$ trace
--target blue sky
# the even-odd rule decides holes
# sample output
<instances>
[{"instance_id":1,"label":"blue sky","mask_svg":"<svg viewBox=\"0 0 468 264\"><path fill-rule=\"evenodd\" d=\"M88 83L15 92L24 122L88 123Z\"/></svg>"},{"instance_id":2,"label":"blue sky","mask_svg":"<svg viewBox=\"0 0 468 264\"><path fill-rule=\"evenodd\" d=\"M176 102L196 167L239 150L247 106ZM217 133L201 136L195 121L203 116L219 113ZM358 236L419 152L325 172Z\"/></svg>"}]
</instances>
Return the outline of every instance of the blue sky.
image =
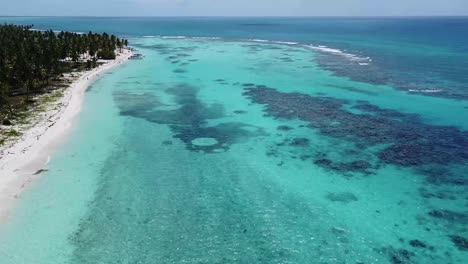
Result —
<instances>
[{"instance_id":1,"label":"blue sky","mask_svg":"<svg viewBox=\"0 0 468 264\"><path fill-rule=\"evenodd\" d=\"M1 0L0 7L0 15L28 15L55 16L59 15L70 16L191 16L397 16L426 15L468 15L468 0Z\"/></svg>"}]
</instances>

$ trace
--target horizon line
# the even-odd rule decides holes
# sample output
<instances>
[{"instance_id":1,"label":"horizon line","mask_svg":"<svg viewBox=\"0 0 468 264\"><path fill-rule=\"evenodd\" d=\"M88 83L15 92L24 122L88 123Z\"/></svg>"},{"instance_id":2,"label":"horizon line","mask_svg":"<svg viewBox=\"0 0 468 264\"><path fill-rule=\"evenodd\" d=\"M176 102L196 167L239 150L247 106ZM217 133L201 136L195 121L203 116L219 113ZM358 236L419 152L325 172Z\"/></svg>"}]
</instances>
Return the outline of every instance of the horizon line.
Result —
<instances>
[{"instance_id":1,"label":"horizon line","mask_svg":"<svg viewBox=\"0 0 468 264\"><path fill-rule=\"evenodd\" d=\"M0 17L29 17L48 18L46 17L55 18L53 17L62 18L468 18L468 14L466 15L345 15L323 15L301 16L279 15L263 15L253 16L231 15L221 16L213 15L215 16L207 15L190 15L184 16L174 15L170 15L138 16L122 16L100 15L4 15L0 14Z\"/></svg>"}]
</instances>

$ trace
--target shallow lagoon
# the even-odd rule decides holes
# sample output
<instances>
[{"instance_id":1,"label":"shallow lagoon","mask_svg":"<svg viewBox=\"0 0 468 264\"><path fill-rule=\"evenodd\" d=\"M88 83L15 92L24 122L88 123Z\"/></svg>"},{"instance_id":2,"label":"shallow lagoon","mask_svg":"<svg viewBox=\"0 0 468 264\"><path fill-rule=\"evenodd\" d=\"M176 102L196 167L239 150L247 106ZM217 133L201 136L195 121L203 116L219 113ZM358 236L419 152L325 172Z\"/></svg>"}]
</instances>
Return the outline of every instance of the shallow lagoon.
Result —
<instances>
[{"instance_id":1,"label":"shallow lagoon","mask_svg":"<svg viewBox=\"0 0 468 264\"><path fill-rule=\"evenodd\" d=\"M87 95L84 111L72 137L54 158L40 178L22 198L8 223L1 228L0 243L1 263L465 263L468 257L466 241L467 236L466 181L468 133L468 120L459 117L468 114L464 101L413 94L388 86L354 81L322 68L324 55L316 50L296 45L192 39L135 38L130 42L146 56L143 60L133 61L104 76L92 86ZM336 57L329 57L330 62L336 63Z\"/></svg>"}]
</instances>

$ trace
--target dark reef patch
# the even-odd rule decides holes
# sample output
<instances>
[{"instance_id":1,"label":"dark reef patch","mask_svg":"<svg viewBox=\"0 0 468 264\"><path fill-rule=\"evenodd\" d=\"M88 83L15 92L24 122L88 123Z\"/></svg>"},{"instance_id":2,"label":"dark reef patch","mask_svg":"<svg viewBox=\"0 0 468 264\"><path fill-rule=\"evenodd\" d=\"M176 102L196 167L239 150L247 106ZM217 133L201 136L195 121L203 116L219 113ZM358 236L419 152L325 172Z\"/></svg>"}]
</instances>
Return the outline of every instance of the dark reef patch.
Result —
<instances>
[{"instance_id":1,"label":"dark reef patch","mask_svg":"<svg viewBox=\"0 0 468 264\"><path fill-rule=\"evenodd\" d=\"M152 49L156 51L161 55L170 55L165 58L168 60L173 60L182 59L191 56L189 53L194 51L200 47L194 46L185 46L181 47L175 46L168 44L145 44L137 43L133 46L139 47L148 48Z\"/></svg>"},{"instance_id":2,"label":"dark reef patch","mask_svg":"<svg viewBox=\"0 0 468 264\"><path fill-rule=\"evenodd\" d=\"M430 164L428 165L417 167L417 171L422 174L427 175L427 181L432 184L437 185L452 185L465 186L468 182L468 178L466 178L464 173L454 171L453 164L451 168L440 166L436 164ZM466 169L462 169L463 172Z\"/></svg>"},{"instance_id":3,"label":"dark reef patch","mask_svg":"<svg viewBox=\"0 0 468 264\"><path fill-rule=\"evenodd\" d=\"M289 145L292 146L299 146L304 147L309 146L310 142L310 140L306 138L294 138L290 140Z\"/></svg>"},{"instance_id":4,"label":"dark reef patch","mask_svg":"<svg viewBox=\"0 0 468 264\"><path fill-rule=\"evenodd\" d=\"M367 95L376 95L379 93L368 91L366 90L353 87L344 86L336 85L327 85L327 86L348 91L359 93Z\"/></svg>"},{"instance_id":5,"label":"dark reef patch","mask_svg":"<svg viewBox=\"0 0 468 264\"><path fill-rule=\"evenodd\" d=\"M468 251L468 239L464 237L457 235L452 235L450 236L449 236L451 240L458 249L462 251Z\"/></svg>"},{"instance_id":6,"label":"dark reef patch","mask_svg":"<svg viewBox=\"0 0 468 264\"><path fill-rule=\"evenodd\" d=\"M127 91L115 91L113 94L113 98L120 110L120 114L129 116L138 115L142 115L149 114L154 108L164 106L164 104L160 102L157 97L150 93L135 94Z\"/></svg>"},{"instance_id":7,"label":"dark reef patch","mask_svg":"<svg viewBox=\"0 0 468 264\"><path fill-rule=\"evenodd\" d=\"M457 212L449 210L433 210L429 212L428 211L428 215L434 218L454 223L458 223L460 224L467 225L468 223L468 217L466 213Z\"/></svg>"},{"instance_id":8,"label":"dark reef patch","mask_svg":"<svg viewBox=\"0 0 468 264\"><path fill-rule=\"evenodd\" d=\"M185 58L185 57L189 57L192 55L184 53L183 53L179 53L175 55L178 57Z\"/></svg>"},{"instance_id":9,"label":"dark reef patch","mask_svg":"<svg viewBox=\"0 0 468 264\"><path fill-rule=\"evenodd\" d=\"M167 44L154 44L150 45L146 44L139 44L135 46L137 46L147 47L157 50L167 50L171 48L171 45Z\"/></svg>"},{"instance_id":10,"label":"dark reef patch","mask_svg":"<svg viewBox=\"0 0 468 264\"><path fill-rule=\"evenodd\" d=\"M427 244L419 240L415 239L416 240L410 240L409 243L412 247L421 248L426 248L427 246Z\"/></svg>"},{"instance_id":11,"label":"dark reef patch","mask_svg":"<svg viewBox=\"0 0 468 264\"><path fill-rule=\"evenodd\" d=\"M184 69L176 69L172 71L175 73L185 73L188 71Z\"/></svg>"},{"instance_id":12,"label":"dark reef patch","mask_svg":"<svg viewBox=\"0 0 468 264\"><path fill-rule=\"evenodd\" d=\"M289 126L285 125L281 125L277 127L277 130L282 131L288 131L293 130L293 128Z\"/></svg>"},{"instance_id":13,"label":"dark reef patch","mask_svg":"<svg viewBox=\"0 0 468 264\"><path fill-rule=\"evenodd\" d=\"M331 71L338 76L342 76L351 77L353 80L380 85L386 84L390 82L390 76L387 75L382 71L376 68L374 63L365 66L359 65L359 61L348 60L337 54L325 53L318 53L317 60L319 66L327 70Z\"/></svg>"},{"instance_id":14,"label":"dark reef patch","mask_svg":"<svg viewBox=\"0 0 468 264\"><path fill-rule=\"evenodd\" d=\"M384 254L388 256L389 259L392 264L408 264L413 263L412 261L412 257L416 256L415 255L414 253L405 249L400 249L394 248L390 246L390 247L379 249L374 249L379 253Z\"/></svg>"},{"instance_id":15,"label":"dark reef patch","mask_svg":"<svg viewBox=\"0 0 468 264\"><path fill-rule=\"evenodd\" d=\"M314 96L298 93L286 93L258 84L256 88L246 87L244 95L256 103L265 104L265 111L269 115L279 119L297 119L308 122L308 127L318 130L321 134L353 143L360 147L356 151L376 147L375 154L380 164L391 164L405 167L420 168L430 165L439 167L444 165L448 166L454 164L466 164L468 160L468 132L452 126L440 126L423 123L417 115L403 113L393 110L383 109L360 100L355 107L365 113L359 114L353 113L345 109L344 105L352 105L351 101L322 96ZM340 171L352 170L357 171L362 171L370 168L369 163L365 161L341 163L334 162L330 160L316 160L316 164ZM443 183L466 184L459 179L455 182L450 182L447 178ZM448 174L452 178L456 176Z\"/></svg>"},{"instance_id":16,"label":"dark reef patch","mask_svg":"<svg viewBox=\"0 0 468 264\"><path fill-rule=\"evenodd\" d=\"M289 138L287 139L286 139L282 142L277 144L277 146L284 146L301 147L305 147L309 146L310 142L310 140L306 138Z\"/></svg>"},{"instance_id":17,"label":"dark reef patch","mask_svg":"<svg viewBox=\"0 0 468 264\"><path fill-rule=\"evenodd\" d=\"M342 173L353 172L359 172L365 174L371 174L370 169L374 168L373 167L370 163L364 160L360 160L349 162L338 162L325 158L321 158L319 159L315 159L313 163L323 168Z\"/></svg>"},{"instance_id":18,"label":"dark reef patch","mask_svg":"<svg viewBox=\"0 0 468 264\"><path fill-rule=\"evenodd\" d=\"M294 62L294 60L289 57L281 57L277 59L281 60L283 62Z\"/></svg>"},{"instance_id":19,"label":"dark reef patch","mask_svg":"<svg viewBox=\"0 0 468 264\"><path fill-rule=\"evenodd\" d=\"M173 143L173 141L169 140L165 140L167 141L163 141L162 144L163 145L172 145Z\"/></svg>"},{"instance_id":20,"label":"dark reef patch","mask_svg":"<svg viewBox=\"0 0 468 264\"><path fill-rule=\"evenodd\" d=\"M320 67L333 72L336 76L343 76L356 81L380 85L388 85L394 87L399 90L411 93L416 93L427 96L447 98L462 100L467 100L468 96L465 83L453 83L449 85L432 81L428 83L425 71L417 73L407 69L404 75L399 74L396 76L388 71L383 70L376 62L368 63L367 59L359 60L350 60L338 54L326 53L318 53L317 60ZM423 92L428 90L435 90L438 92Z\"/></svg>"},{"instance_id":21,"label":"dark reef patch","mask_svg":"<svg viewBox=\"0 0 468 264\"><path fill-rule=\"evenodd\" d=\"M266 49L273 50L283 50L283 47L279 46L271 45L269 45L265 47Z\"/></svg>"},{"instance_id":22,"label":"dark reef patch","mask_svg":"<svg viewBox=\"0 0 468 264\"><path fill-rule=\"evenodd\" d=\"M453 192L449 191L434 191L432 192L428 190L425 188L419 188L419 194L424 198L435 198L445 200L456 200L455 194Z\"/></svg>"},{"instance_id":23,"label":"dark reef patch","mask_svg":"<svg viewBox=\"0 0 468 264\"><path fill-rule=\"evenodd\" d=\"M207 120L220 118L224 116L224 109L220 104L204 105L197 97L198 89L189 85L179 84L165 90L165 92L173 97L176 104L181 107L170 110L160 110L159 107L164 106L154 94L148 93L137 95L122 91L114 92L114 99L119 107L121 115L141 118L154 123L168 125L173 132L175 138L179 139L186 144L187 149L193 151L202 151L208 153L217 153L223 151L227 151L232 144L239 142L250 137L266 135L263 129L250 125L242 123L222 123L215 126L207 126ZM192 144L192 141L200 138L213 138L217 143L209 146Z\"/></svg>"},{"instance_id":24,"label":"dark reef patch","mask_svg":"<svg viewBox=\"0 0 468 264\"><path fill-rule=\"evenodd\" d=\"M234 110L236 111L232 111L236 114L245 114L248 112L244 110Z\"/></svg>"},{"instance_id":25,"label":"dark reef patch","mask_svg":"<svg viewBox=\"0 0 468 264\"><path fill-rule=\"evenodd\" d=\"M357 105L353 106L352 108L361 110L362 111L367 113L389 118L397 119L408 122L421 122L419 115L415 114L402 113L398 111L389 109L383 109L375 105L370 104L369 102L363 101L359 101Z\"/></svg>"},{"instance_id":26,"label":"dark reef patch","mask_svg":"<svg viewBox=\"0 0 468 264\"><path fill-rule=\"evenodd\" d=\"M340 193L333 192L329 192L325 197L329 200L333 202L338 202L342 203L347 204L351 202L358 201L358 199L353 193L347 192L338 192Z\"/></svg>"}]
</instances>

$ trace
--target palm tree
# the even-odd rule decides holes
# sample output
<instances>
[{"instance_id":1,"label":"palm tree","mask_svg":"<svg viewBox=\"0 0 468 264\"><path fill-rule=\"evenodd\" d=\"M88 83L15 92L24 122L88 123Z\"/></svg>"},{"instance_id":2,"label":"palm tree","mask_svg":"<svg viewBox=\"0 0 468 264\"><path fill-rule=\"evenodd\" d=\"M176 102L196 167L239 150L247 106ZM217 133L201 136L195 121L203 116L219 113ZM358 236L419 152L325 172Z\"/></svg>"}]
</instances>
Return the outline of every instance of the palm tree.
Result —
<instances>
[{"instance_id":1,"label":"palm tree","mask_svg":"<svg viewBox=\"0 0 468 264\"><path fill-rule=\"evenodd\" d=\"M90 32L82 35L70 32L61 32L57 34L52 31L31 31L32 26L5 25L0 25L0 121L3 111L10 111L17 108L10 105L9 101L22 101L20 100L9 100L10 97L23 96L28 99L32 92L39 92L49 85L49 80L65 72L69 71L74 67L97 67L97 55L107 58L115 57L115 51L129 45L127 40L118 38L114 35L110 36L106 33L98 34ZM83 60L79 59L83 55L89 55Z\"/></svg>"}]
</instances>

